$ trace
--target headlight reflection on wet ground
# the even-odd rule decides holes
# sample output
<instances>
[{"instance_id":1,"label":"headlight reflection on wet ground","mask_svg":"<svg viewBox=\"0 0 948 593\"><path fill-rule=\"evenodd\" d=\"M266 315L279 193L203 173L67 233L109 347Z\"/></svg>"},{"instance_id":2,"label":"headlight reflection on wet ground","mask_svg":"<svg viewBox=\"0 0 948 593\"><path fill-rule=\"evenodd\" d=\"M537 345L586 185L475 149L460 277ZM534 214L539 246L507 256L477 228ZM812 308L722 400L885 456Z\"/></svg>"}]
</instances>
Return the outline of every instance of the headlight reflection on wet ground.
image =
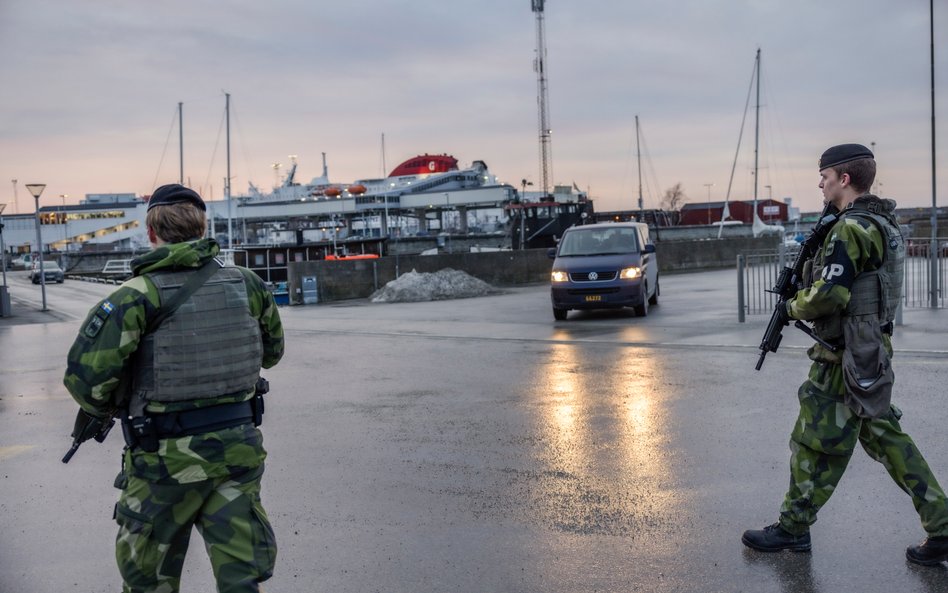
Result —
<instances>
[{"instance_id":1,"label":"headlight reflection on wet ground","mask_svg":"<svg viewBox=\"0 0 948 593\"><path fill-rule=\"evenodd\" d=\"M663 525L675 513L676 491L670 487L674 479L673 455L669 452L668 431L660 385L661 362L636 348L612 348L564 343L552 344L548 357L539 372L535 395L540 410L537 420L538 441L544 445L538 452L541 479L535 509L546 516L543 520L558 529L578 533L628 534Z\"/></svg>"}]
</instances>

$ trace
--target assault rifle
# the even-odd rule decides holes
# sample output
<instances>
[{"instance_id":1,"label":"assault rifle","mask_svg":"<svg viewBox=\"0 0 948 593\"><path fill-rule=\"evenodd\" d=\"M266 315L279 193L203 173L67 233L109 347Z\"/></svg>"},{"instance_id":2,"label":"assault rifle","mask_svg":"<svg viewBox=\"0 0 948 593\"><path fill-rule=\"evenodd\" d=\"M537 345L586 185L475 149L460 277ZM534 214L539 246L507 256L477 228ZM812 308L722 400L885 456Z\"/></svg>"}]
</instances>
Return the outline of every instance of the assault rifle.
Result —
<instances>
[{"instance_id":1,"label":"assault rifle","mask_svg":"<svg viewBox=\"0 0 948 593\"><path fill-rule=\"evenodd\" d=\"M774 287L768 291L779 296L774 310L759 347L761 352L755 369L760 370L768 352L776 352L782 339L782 329L789 324L789 317L786 310L787 301L791 299L801 287L803 269L806 262L814 256L831 229L838 219L839 211L833 204L827 204L810 234L802 242L800 250L791 266L785 266L779 275ZM798 320L793 325L827 348L835 352L838 348L819 338L812 329L802 321Z\"/></svg>"},{"instance_id":2,"label":"assault rifle","mask_svg":"<svg viewBox=\"0 0 948 593\"><path fill-rule=\"evenodd\" d=\"M83 442L93 438L100 443L104 441L115 422L114 416L103 418L95 417L80 409L77 414L72 434L73 442L70 448L62 459L62 463L68 463Z\"/></svg>"}]
</instances>

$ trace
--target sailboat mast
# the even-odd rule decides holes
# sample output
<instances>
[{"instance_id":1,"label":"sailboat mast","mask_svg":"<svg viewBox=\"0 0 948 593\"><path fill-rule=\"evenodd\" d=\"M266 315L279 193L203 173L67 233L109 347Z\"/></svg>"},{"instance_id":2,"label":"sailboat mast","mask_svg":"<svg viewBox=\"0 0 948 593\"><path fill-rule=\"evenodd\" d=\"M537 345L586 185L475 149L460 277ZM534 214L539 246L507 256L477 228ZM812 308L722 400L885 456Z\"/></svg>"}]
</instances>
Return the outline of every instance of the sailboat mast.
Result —
<instances>
[{"instance_id":1,"label":"sailboat mast","mask_svg":"<svg viewBox=\"0 0 948 593\"><path fill-rule=\"evenodd\" d=\"M226 131L227 173L225 181L225 198L227 202L228 218L228 249L232 249L233 244L232 229L231 198L231 169L230 154L231 150L230 143L230 93L225 93L226 100L225 105Z\"/></svg>"},{"instance_id":2,"label":"sailboat mast","mask_svg":"<svg viewBox=\"0 0 948 593\"><path fill-rule=\"evenodd\" d=\"M754 216L757 217L758 183L758 166L759 144L759 121L760 99L760 71L761 51L758 47L756 58L756 102L755 125L754 172Z\"/></svg>"},{"instance_id":3,"label":"sailboat mast","mask_svg":"<svg viewBox=\"0 0 948 593\"><path fill-rule=\"evenodd\" d=\"M641 165L641 158L639 138L640 138L639 125L639 120L638 115L635 116L636 132L636 150L637 158L638 180L638 208L641 212L643 209L643 195L642 188Z\"/></svg>"},{"instance_id":4,"label":"sailboat mast","mask_svg":"<svg viewBox=\"0 0 948 593\"><path fill-rule=\"evenodd\" d=\"M178 106L179 134L179 184L184 185L183 164L183 103L179 101Z\"/></svg>"}]
</instances>

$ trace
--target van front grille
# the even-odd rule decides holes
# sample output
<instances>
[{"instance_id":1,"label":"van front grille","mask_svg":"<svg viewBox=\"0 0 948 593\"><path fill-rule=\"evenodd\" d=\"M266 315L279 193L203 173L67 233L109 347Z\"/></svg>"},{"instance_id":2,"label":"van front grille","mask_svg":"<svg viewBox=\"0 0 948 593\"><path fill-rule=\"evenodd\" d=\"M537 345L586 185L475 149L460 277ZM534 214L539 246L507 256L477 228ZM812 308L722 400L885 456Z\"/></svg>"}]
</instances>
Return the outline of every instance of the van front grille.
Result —
<instances>
[{"instance_id":1,"label":"van front grille","mask_svg":"<svg viewBox=\"0 0 948 593\"><path fill-rule=\"evenodd\" d=\"M617 276L617 272L613 269L608 271L583 272L575 273L570 273L570 279L574 282L606 282L615 280ZM597 275L594 279L589 276L593 274Z\"/></svg>"}]
</instances>

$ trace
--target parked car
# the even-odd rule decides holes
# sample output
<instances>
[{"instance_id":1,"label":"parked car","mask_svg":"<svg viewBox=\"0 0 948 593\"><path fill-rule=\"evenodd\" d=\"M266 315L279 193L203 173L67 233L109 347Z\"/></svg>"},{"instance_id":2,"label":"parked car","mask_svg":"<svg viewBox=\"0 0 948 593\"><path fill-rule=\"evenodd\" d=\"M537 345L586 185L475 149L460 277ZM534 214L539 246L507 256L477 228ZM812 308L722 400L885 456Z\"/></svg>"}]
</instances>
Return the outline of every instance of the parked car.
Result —
<instances>
[{"instance_id":1,"label":"parked car","mask_svg":"<svg viewBox=\"0 0 948 593\"><path fill-rule=\"evenodd\" d=\"M64 283L64 273L56 261L43 260L43 273L46 283L54 282L59 283ZM41 282L40 271L38 262L34 262L30 275L31 280L33 284L38 284Z\"/></svg>"},{"instance_id":2,"label":"parked car","mask_svg":"<svg viewBox=\"0 0 948 593\"><path fill-rule=\"evenodd\" d=\"M649 305L658 304L659 288L658 262L655 245L650 242L648 225L641 223L608 223L574 226L565 231L556 248L551 248L548 253L554 260L551 276L551 297L554 319L565 320L570 309L596 309L632 307L638 316L647 316Z\"/></svg>"},{"instance_id":3,"label":"parked car","mask_svg":"<svg viewBox=\"0 0 948 593\"><path fill-rule=\"evenodd\" d=\"M10 261L10 265L12 269L19 270L25 270L30 269L32 258L32 254L23 254L12 258Z\"/></svg>"}]
</instances>

